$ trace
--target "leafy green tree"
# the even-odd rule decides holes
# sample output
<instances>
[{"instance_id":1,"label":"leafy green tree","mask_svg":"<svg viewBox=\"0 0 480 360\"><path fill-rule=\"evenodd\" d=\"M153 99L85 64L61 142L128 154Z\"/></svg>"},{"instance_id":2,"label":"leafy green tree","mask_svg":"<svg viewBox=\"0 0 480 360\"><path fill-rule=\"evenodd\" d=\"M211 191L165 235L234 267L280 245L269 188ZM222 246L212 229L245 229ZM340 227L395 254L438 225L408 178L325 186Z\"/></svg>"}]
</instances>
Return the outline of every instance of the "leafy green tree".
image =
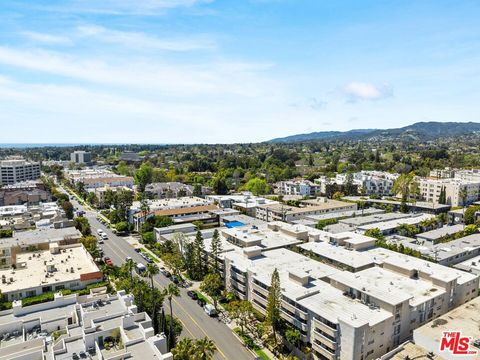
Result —
<instances>
[{"instance_id":1,"label":"leafy green tree","mask_svg":"<svg viewBox=\"0 0 480 360\"><path fill-rule=\"evenodd\" d=\"M73 219L74 215L74 210L73 206L70 201L65 201L64 203L63 201L62 207L65 213L65 215L67 218L68 219Z\"/></svg>"},{"instance_id":2,"label":"leafy green tree","mask_svg":"<svg viewBox=\"0 0 480 360\"><path fill-rule=\"evenodd\" d=\"M277 343L276 333L279 328L281 317L280 313L281 303L281 297L282 299L281 291L279 274L277 268L275 268L272 274L271 279L271 284L269 288L267 305L266 310L266 319L267 323L271 326L275 343Z\"/></svg>"},{"instance_id":3,"label":"leafy green tree","mask_svg":"<svg viewBox=\"0 0 480 360\"><path fill-rule=\"evenodd\" d=\"M288 328L285 332L285 337L288 342L297 347L301 344L301 334L299 330L298 329Z\"/></svg>"},{"instance_id":4,"label":"leafy green tree","mask_svg":"<svg viewBox=\"0 0 480 360\"><path fill-rule=\"evenodd\" d=\"M125 221L123 221L115 224L115 228L117 231L118 232L122 233L128 231L129 227L128 223Z\"/></svg>"},{"instance_id":5,"label":"leafy green tree","mask_svg":"<svg viewBox=\"0 0 480 360\"><path fill-rule=\"evenodd\" d=\"M158 274L159 270L158 266L154 263L147 263L146 268L146 274L150 279L151 285L150 283L152 294L155 288L154 285L154 279L153 281L154 276ZM153 296L152 299L152 315L153 313L152 319L153 327L155 331L158 331L159 325L158 313L157 304L157 300L155 296Z\"/></svg>"},{"instance_id":6,"label":"leafy green tree","mask_svg":"<svg viewBox=\"0 0 480 360\"><path fill-rule=\"evenodd\" d=\"M222 279L218 273L208 273L204 278L199 288L213 299L215 309L217 309L218 300L222 293L223 288L224 288Z\"/></svg>"},{"instance_id":7,"label":"leafy green tree","mask_svg":"<svg viewBox=\"0 0 480 360\"><path fill-rule=\"evenodd\" d=\"M242 185L242 190L246 190L257 196L259 195L268 194L269 192L269 187L267 183L264 179L256 178L251 178L243 187Z\"/></svg>"},{"instance_id":8,"label":"leafy green tree","mask_svg":"<svg viewBox=\"0 0 480 360\"><path fill-rule=\"evenodd\" d=\"M140 167L134 174L134 176L135 180L138 185L139 189L140 192L144 192L146 185L147 185L152 182L153 174L153 169L150 163L146 162L140 166Z\"/></svg>"},{"instance_id":9,"label":"leafy green tree","mask_svg":"<svg viewBox=\"0 0 480 360\"><path fill-rule=\"evenodd\" d=\"M236 322L240 327L242 336L245 334L245 330L255 319L253 306L250 301L244 300L234 301L228 304L228 309L231 319L236 321Z\"/></svg>"},{"instance_id":10,"label":"leafy green tree","mask_svg":"<svg viewBox=\"0 0 480 360\"><path fill-rule=\"evenodd\" d=\"M87 218L82 216L81 216L74 218L74 227L81 232L83 236L86 236L91 235L91 228Z\"/></svg>"},{"instance_id":11,"label":"leafy green tree","mask_svg":"<svg viewBox=\"0 0 480 360\"><path fill-rule=\"evenodd\" d=\"M475 223L475 213L478 211L480 211L480 205L474 205L476 206L471 206L464 210L464 221L465 225L471 224Z\"/></svg>"},{"instance_id":12,"label":"leafy green tree","mask_svg":"<svg viewBox=\"0 0 480 360\"><path fill-rule=\"evenodd\" d=\"M336 191L338 192L336 192L332 195L332 199L336 200L340 200L346 195L342 192Z\"/></svg>"},{"instance_id":13,"label":"leafy green tree","mask_svg":"<svg viewBox=\"0 0 480 360\"><path fill-rule=\"evenodd\" d=\"M378 240L384 240L384 238L385 238L383 234L380 230L379 228L373 228L366 230L364 234L366 236L372 237Z\"/></svg>"}]
</instances>

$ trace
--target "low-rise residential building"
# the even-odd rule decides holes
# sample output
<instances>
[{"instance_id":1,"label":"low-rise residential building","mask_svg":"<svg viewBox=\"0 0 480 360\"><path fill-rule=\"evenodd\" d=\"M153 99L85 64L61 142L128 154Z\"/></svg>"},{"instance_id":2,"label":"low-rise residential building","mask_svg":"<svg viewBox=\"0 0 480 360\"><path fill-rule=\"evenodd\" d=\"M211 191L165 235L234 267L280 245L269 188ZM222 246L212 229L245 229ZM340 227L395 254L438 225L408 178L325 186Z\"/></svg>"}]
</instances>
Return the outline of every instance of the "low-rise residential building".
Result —
<instances>
[{"instance_id":1,"label":"low-rise residential building","mask_svg":"<svg viewBox=\"0 0 480 360\"><path fill-rule=\"evenodd\" d=\"M66 245L62 246L54 242L50 242L48 250L33 250L27 247L27 252L17 252L18 247L2 247L2 260L10 256L11 268L0 269L0 292L7 301L17 300L63 289L75 290L84 288L88 285L103 280L103 275L91 256L81 244Z\"/></svg>"},{"instance_id":2,"label":"low-rise residential building","mask_svg":"<svg viewBox=\"0 0 480 360\"><path fill-rule=\"evenodd\" d=\"M417 213L419 214L411 214L407 217L403 217L396 219L386 221L367 224L361 225L357 227L357 231L364 232L370 229L377 228L385 235L393 234L393 233L397 232L399 226L404 225L413 225L419 228L421 223L427 220L433 219L436 216L430 214Z\"/></svg>"},{"instance_id":3,"label":"low-rise residential building","mask_svg":"<svg viewBox=\"0 0 480 360\"><path fill-rule=\"evenodd\" d=\"M28 206L24 205L20 205L0 206L0 229L9 229L17 231L39 228L43 227L58 228L73 227L73 221L66 218L63 210L54 202L47 203L41 203L37 205Z\"/></svg>"},{"instance_id":4,"label":"low-rise residential building","mask_svg":"<svg viewBox=\"0 0 480 360\"><path fill-rule=\"evenodd\" d=\"M416 345L421 347L445 360L452 360L460 358L458 354L454 354L453 349L444 349L442 352L440 344L445 333L458 332L463 336L469 338L468 350L473 352L470 354L466 354L460 357L470 360L478 359L480 355L480 296L452 310L414 330L413 335L413 339Z\"/></svg>"},{"instance_id":5,"label":"low-rise residential building","mask_svg":"<svg viewBox=\"0 0 480 360\"><path fill-rule=\"evenodd\" d=\"M70 154L70 161L77 164L88 164L92 162L92 157L90 152L82 151L75 151Z\"/></svg>"},{"instance_id":6,"label":"low-rise residential building","mask_svg":"<svg viewBox=\"0 0 480 360\"><path fill-rule=\"evenodd\" d=\"M189 196L193 195L194 186L185 184L178 182L160 182L158 183L153 183L146 185L145 189L145 193L150 197L158 199L171 198L175 198Z\"/></svg>"},{"instance_id":7,"label":"low-rise residential building","mask_svg":"<svg viewBox=\"0 0 480 360\"><path fill-rule=\"evenodd\" d=\"M175 223L188 223L194 221L200 221L206 223L214 223L218 221L218 217L210 212L219 208L212 201L192 196L178 198L150 200L147 201L148 211L143 211L141 202L134 201L128 212L128 216L129 222L135 225L135 229L138 231L147 218L154 216L162 216L171 217Z\"/></svg>"},{"instance_id":8,"label":"low-rise residential building","mask_svg":"<svg viewBox=\"0 0 480 360\"><path fill-rule=\"evenodd\" d=\"M344 219L362 217L377 214L381 214L385 213L385 210L374 208L366 208L368 209L355 210L336 212L318 215L313 215L307 216L303 219L297 220L291 223L306 225L306 226L315 227L319 221L332 220L339 221Z\"/></svg>"},{"instance_id":9,"label":"low-rise residential building","mask_svg":"<svg viewBox=\"0 0 480 360\"><path fill-rule=\"evenodd\" d=\"M417 234L416 237L419 241L423 241L430 242L434 244L438 243L438 242L443 240L446 236L449 237L458 233L464 230L464 224L455 224L457 225L445 226L441 227L437 229L432 230Z\"/></svg>"},{"instance_id":10,"label":"low-rise residential building","mask_svg":"<svg viewBox=\"0 0 480 360\"><path fill-rule=\"evenodd\" d=\"M113 187L107 184L106 186L98 187L94 189L90 189L95 193L97 200L97 206L101 208L105 206L106 195L110 192L116 193L118 191L133 191L133 189L129 187L125 186L113 186Z\"/></svg>"},{"instance_id":11,"label":"low-rise residential building","mask_svg":"<svg viewBox=\"0 0 480 360\"><path fill-rule=\"evenodd\" d=\"M254 217L256 216L256 210L259 206L279 204L279 202L267 198L256 196L248 192L243 192L243 193L227 195L209 195L204 198L218 204L222 208L229 208L237 210L243 214Z\"/></svg>"},{"instance_id":12,"label":"low-rise residential building","mask_svg":"<svg viewBox=\"0 0 480 360\"><path fill-rule=\"evenodd\" d=\"M79 183L83 183L86 190L99 188L107 186L112 187L124 187L133 188L134 184L134 180L133 177L120 175L114 173L108 169L102 168L86 168L88 169L76 170L66 170L65 175L74 186Z\"/></svg>"},{"instance_id":13,"label":"low-rise residential building","mask_svg":"<svg viewBox=\"0 0 480 360\"><path fill-rule=\"evenodd\" d=\"M36 180L40 178L40 162L28 161L20 157L11 157L0 161L0 185L9 185L21 182L32 180Z\"/></svg>"},{"instance_id":14,"label":"low-rise residential building","mask_svg":"<svg viewBox=\"0 0 480 360\"><path fill-rule=\"evenodd\" d=\"M21 301L14 301L12 309L0 312L0 335L3 339L0 351L0 359L44 359L59 360L87 358L92 359L149 359L172 360L173 356L168 351L167 340L164 334L155 335L151 319L146 312L138 312L133 295L120 291L113 295L108 294L105 288L91 289L90 294L80 296L76 294L66 295L56 293L53 301L22 307Z\"/></svg>"},{"instance_id":15,"label":"low-rise residential building","mask_svg":"<svg viewBox=\"0 0 480 360\"><path fill-rule=\"evenodd\" d=\"M455 268L475 274L480 276L480 255L479 255L466 260L459 263L454 266ZM480 254L480 250L477 250L477 253Z\"/></svg>"},{"instance_id":16,"label":"low-rise residential building","mask_svg":"<svg viewBox=\"0 0 480 360\"><path fill-rule=\"evenodd\" d=\"M278 183L276 187L279 195L297 195L303 197L314 197L321 194L321 186L311 181L303 179L293 179L295 180L283 181Z\"/></svg>"},{"instance_id":17,"label":"low-rise residential building","mask_svg":"<svg viewBox=\"0 0 480 360\"><path fill-rule=\"evenodd\" d=\"M9 185L5 185L0 188L0 206L16 205L20 205L24 204L29 205L34 205L43 202L51 201L51 196L49 192L45 191L45 188L43 184L40 180L30 180L28 181L20 182Z\"/></svg>"},{"instance_id":18,"label":"low-rise residential building","mask_svg":"<svg viewBox=\"0 0 480 360\"><path fill-rule=\"evenodd\" d=\"M379 206L385 208L390 208L390 211L400 211L401 207L405 206L408 212L419 212L437 214L441 213L445 213L449 211L452 205L447 205L429 202L421 201L412 202L408 202L404 204L399 200L393 200L389 198L384 198L380 199L370 198L362 196L347 196L342 199L349 201L361 202L368 206Z\"/></svg>"},{"instance_id":19,"label":"low-rise residential building","mask_svg":"<svg viewBox=\"0 0 480 360\"><path fill-rule=\"evenodd\" d=\"M328 199L326 198L320 198L320 200L312 200L315 202L309 206L303 207L296 207L283 204L276 204L257 206L256 215L257 218L267 222L274 221L281 221L290 222L305 218L306 216L317 215L335 212L352 211L357 210L357 204Z\"/></svg>"}]
</instances>

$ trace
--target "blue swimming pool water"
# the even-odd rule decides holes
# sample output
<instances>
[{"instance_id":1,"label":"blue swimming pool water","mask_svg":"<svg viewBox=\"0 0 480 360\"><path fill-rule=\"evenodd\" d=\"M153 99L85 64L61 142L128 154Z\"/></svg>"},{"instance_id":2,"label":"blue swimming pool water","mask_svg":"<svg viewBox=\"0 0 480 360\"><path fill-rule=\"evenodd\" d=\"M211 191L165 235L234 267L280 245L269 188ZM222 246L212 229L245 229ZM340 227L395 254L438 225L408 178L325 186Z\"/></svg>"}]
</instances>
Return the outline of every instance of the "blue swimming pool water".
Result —
<instances>
[{"instance_id":1,"label":"blue swimming pool water","mask_svg":"<svg viewBox=\"0 0 480 360\"><path fill-rule=\"evenodd\" d=\"M224 225L228 228L231 228L245 226L245 224L239 221L231 221L233 222L229 222Z\"/></svg>"}]
</instances>

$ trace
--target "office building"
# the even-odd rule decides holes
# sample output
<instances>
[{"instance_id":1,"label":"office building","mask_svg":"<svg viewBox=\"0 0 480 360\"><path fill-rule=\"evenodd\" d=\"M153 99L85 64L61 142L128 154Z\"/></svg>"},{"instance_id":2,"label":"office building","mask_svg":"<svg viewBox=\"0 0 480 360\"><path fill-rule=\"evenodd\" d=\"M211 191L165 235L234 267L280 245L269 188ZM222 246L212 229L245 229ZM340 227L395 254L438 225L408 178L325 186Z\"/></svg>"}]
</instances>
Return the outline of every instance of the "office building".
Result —
<instances>
[{"instance_id":1,"label":"office building","mask_svg":"<svg viewBox=\"0 0 480 360\"><path fill-rule=\"evenodd\" d=\"M78 164L87 164L91 163L92 159L91 154L90 152L82 151L75 151L70 154L70 158L71 162Z\"/></svg>"},{"instance_id":2,"label":"office building","mask_svg":"<svg viewBox=\"0 0 480 360\"><path fill-rule=\"evenodd\" d=\"M13 157L0 161L0 185L10 185L31 180L35 180L40 178L40 163L38 162L28 161L22 158L16 157Z\"/></svg>"}]
</instances>

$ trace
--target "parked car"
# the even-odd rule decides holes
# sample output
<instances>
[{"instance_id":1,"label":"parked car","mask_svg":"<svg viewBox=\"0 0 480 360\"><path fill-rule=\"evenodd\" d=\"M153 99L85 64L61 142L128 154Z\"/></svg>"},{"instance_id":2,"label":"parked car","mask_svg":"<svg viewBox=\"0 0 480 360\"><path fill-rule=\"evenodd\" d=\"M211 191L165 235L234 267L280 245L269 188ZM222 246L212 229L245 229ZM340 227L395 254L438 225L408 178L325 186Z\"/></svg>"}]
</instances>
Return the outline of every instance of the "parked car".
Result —
<instances>
[{"instance_id":1,"label":"parked car","mask_svg":"<svg viewBox=\"0 0 480 360\"><path fill-rule=\"evenodd\" d=\"M140 250L142 249L138 248L133 249L135 250L135 252L139 253L142 251Z\"/></svg>"},{"instance_id":2,"label":"parked car","mask_svg":"<svg viewBox=\"0 0 480 360\"><path fill-rule=\"evenodd\" d=\"M133 259L129 256L128 255L125 259L125 261L129 261Z\"/></svg>"},{"instance_id":3,"label":"parked car","mask_svg":"<svg viewBox=\"0 0 480 360\"><path fill-rule=\"evenodd\" d=\"M164 274L167 278L170 278L172 275L169 271L165 271Z\"/></svg>"},{"instance_id":4,"label":"parked car","mask_svg":"<svg viewBox=\"0 0 480 360\"><path fill-rule=\"evenodd\" d=\"M97 242L99 243L97 244L104 244L104 240L101 238L99 238Z\"/></svg>"},{"instance_id":5,"label":"parked car","mask_svg":"<svg viewBox=\"0 0 480 360\"><path fill-rule=\"evenodd\" d=\"M198 296L196 292L194 291L188 291L187 294L192 300L197 300L198 298Z\"/></svg>"},{"instance_id":6,"label":"parked car","mask_svg":"<svg viewBox=\"0 0 480 360\"><path fill-rule=\"evenodd\" d=\"M211 317L215 317L217 314L216 310L214 306L210 304L206 304L204 307L204 311Z\"/></svg>"},{"instance_id":7,"label":"parked car","mask_svg":"<svg viewBox=\"0 0 480 360\"><path fill-rule=\"evenodd\" d=\"M113 261L108 257L106 257L105 256L104 261L105 264L110 266L113 265Z\"/></svg>"},{"instance_id":8,"label":"parked car","mask_svg":"<svg viewBox=\"0 0 480 360\"><path fill-rule=\"evenodd\" d=\"M147 262L148 263L153 263L153 259L147 256L145 259Z\"/></svg>"},{"instance_id":9,"label":"parked car","mask_svg":"<svg viewBox=\"0 0 480 360\"><path fill-rule=\"evenodd\" d=\"M174 284L179 284L180 280L177 276L172 276L172 277L171 279Z\"/></svg>"},{"instance_id":10,"label":"parked car","mask_svg":"<svg viewBox=\"0 0 480 360\"><path fill-rule=\"evenodd\" d=\"M200 305L202 308L206 303L203 299L199 298L198 297L197 304Z\"/></svg>"}]
</instances>

